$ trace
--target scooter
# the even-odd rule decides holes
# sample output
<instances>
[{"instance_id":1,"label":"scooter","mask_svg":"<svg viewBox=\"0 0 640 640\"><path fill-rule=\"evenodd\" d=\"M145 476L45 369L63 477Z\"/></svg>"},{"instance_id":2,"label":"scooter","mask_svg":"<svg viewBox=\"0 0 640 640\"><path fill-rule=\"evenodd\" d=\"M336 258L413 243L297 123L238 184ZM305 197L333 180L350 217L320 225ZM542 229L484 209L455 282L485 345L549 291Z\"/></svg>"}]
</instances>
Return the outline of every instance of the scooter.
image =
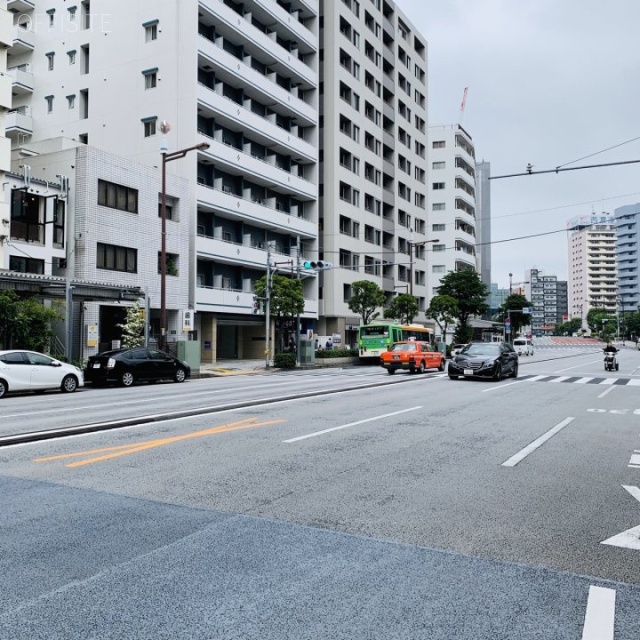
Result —
<instances>
[{"instance_id":1,"label":"scooter","mask_svg":"<svg viewBox=\"0 0 640 640\"><path fill-rule=\"evenodd\" d=\"M604 370L607 371L619 370L619 364L617 360L615 352L608 352L604 351Z\"/></svg>"}]
</instances>

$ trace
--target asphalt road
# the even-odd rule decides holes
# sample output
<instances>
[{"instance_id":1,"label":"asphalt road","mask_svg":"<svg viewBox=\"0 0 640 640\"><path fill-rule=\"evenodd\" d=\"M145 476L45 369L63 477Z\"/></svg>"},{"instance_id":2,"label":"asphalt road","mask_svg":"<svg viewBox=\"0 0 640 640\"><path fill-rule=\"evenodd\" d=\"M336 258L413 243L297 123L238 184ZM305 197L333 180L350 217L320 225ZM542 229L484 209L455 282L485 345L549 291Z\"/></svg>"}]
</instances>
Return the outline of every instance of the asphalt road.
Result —
<instances>
[{"instance_id":1,"label":"asphalt road","mask_svg":"<svg viewBox=\"0 0 640 640\"><path fill-rule=\"evenodd\" d=\"M0 484L4 498L0 518L0 638L90 638L395 639L638 640L640 625L640 352L623 350L619 372L603 372L601 354L589 348L548 346L521 360L520 379L503 381L451 380L440 374L390 376L376 367L229 377L122 389L88 389L72 395L13 396L0 403L0 436L130 419L131 427L0 448Z\"/></svg>"}]
</instances>

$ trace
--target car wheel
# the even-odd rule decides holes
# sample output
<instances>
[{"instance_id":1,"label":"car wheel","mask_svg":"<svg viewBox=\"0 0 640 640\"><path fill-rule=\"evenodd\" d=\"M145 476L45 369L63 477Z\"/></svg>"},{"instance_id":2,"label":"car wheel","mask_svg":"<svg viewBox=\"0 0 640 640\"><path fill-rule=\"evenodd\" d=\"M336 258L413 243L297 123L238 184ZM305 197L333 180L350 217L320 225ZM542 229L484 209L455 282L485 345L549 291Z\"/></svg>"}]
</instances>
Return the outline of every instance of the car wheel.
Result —
<instances>
[{"instance_id":1,"label":"car wheel","mask_svg":"<svg viewBox=\"0 0 640 640\"><path fill-rule=\"evenodd\" d=\"M61 391L67 393L73 392L77 389L78 385L78 381L76 377L72 375L68 375L63 378L61 385Z\"/></svg>"},{"instance_id":2,"label":"car wheel","mask_svg":"<svg viewBox=\"0 0 640 640\"><path fill-rule=\"evenodd\" d=\"M134 375L130 372L124 372L120 377L120 384L125 387L130 387L134 382Z\"/></svg>"},{"instance_id":3,"label":"car wheel","mask_svg":"<svg viewBox=\"0 0 640 640\"><path fill-rule=\"evenodd\" d=\"M452 380L457 380L459 376L451 374L449 374L449 378Z\"/></svg>"},{"instance_id":4,"label":"car wheel","mask_svg":"<svg viewBox=\"0 0 640 640\"><path fill-rule=\"evenodd\" d=\"M445 370L445 362L444 358L442 358L439 365L438 370L442 372L443 371Z\"/></svg>"},{"instance_id":5,"label":"car wheel","mask_svg":"<svg viewBox=\"0 0 640 640\"><path fill-rule=\"evenodd\" d=\"M620 364L616 363L615 368L616 371L620 370L619 369L619 365Z\"/></svg>"},{"instance_id":6,"label":"car wheel","mask_svg":"<svg viewBox=\"0 0 640 640\"><path fill-rule=\"evenodd\" d=\"M425 370L425 365L424 361L421 361L417 369L417 373L420 374L424 374Z\"/></svg>"},{"instance_id":7,"label":"car wheel","mask_svg":"<svg viewBox=\"0 0 640 640\"><path fill-rule=\"evenodd\" d=\"M513 370L511 376L514 379L518 377L518 364L516 363L513 368Z\"/></svg>"},{"instance_id":8,"label":"car wheel","mask_svg":"<svg viewBox=\"0 0 640 640\"><path fill-rule=\"evenodd\" d=\"M183 382L186 378L186 373L184 369L180 368L178 368L175 373L174 378L175 382L179 383Z\"/></svg>"},{"instance_id":9,"label":"car wheel","mask_svg":"<svg viewBox=\"0 0 640 640\"><path fill-rule=\"evenodd\" d=\"M386 370L389 375L393 375L395 373L395 369L390 368Z\"/></svg>"},{"instance_id":10,"label":"car wheel","mask_svg":"<svg viewBox=\"0 0 640 640\"><path fill-rule=\"evenodd\" d=\"M4 380L0 379L0 398L4 397L6 394L8 390L8 386L6 382Z\"/></svg>"},{"instance_id":11,"label":"car wheel","mask_svg":"<svg viewBox=\"0 0 640 640\"><path fill-rule=\"evenodd\" d=\"M503 377L501 364L497 363L494 371L493 380L496 381L500 381Z\"/></svg>"}]
</instances>

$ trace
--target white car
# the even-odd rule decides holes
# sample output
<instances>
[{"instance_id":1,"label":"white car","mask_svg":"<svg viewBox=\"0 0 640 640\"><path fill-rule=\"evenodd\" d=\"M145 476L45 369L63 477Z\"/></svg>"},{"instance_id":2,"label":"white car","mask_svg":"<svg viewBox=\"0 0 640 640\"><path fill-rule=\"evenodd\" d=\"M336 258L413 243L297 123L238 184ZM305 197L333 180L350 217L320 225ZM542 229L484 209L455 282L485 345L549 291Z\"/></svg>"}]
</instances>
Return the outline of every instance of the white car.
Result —
<instances>
[{"instance_id":1,"label":"white car","mask_svg":"<svg viewBox=\"0 0 640 640\"><path fill-rule=\"evenodd\" d=\"M530 339L522 337L514 339L513 346L518 355L534 355L534 350L532 341Z\"/></svg>"},{"instance_id":2,"label":"white car","mask_svg":"<svg viewBox=\"0 0 640 640\"><path fill-rule=\"evenodd\" d=\"M84 376L82 370L73 365L65 363L43 354L31 351L21 350L5 350L0 352L0 398L4 397L8 392L19 391L32 391L38 393L51 389L58 389L64 392L73 392L79 387L84 387Z\"/></svg>"}]
</instances>

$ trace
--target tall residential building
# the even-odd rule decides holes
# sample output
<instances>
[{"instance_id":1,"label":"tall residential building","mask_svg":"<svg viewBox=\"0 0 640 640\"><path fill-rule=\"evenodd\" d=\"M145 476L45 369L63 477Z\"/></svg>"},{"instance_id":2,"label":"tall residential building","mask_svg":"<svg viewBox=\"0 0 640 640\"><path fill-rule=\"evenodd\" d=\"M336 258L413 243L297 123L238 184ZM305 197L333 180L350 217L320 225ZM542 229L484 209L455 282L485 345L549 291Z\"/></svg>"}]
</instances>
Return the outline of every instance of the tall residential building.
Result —
<instances>
[{"instance_id":1,"label":"tall residential building","mask_svg":"<svg viewBox=\"0 0 640 640\"><path fill-rule=\"evenodd\" d=\"M491 171L489 162L484 160L476 164L476 171L477 237L476 249L478 258L478 265L481 281L486 285L488 290L492 291L491 246L491 200L490 181Z\"/></svg>"},{"instance_id":2,"label":"tall residential building","mask_svg":"<svg viewBox=\"0 0 640 640\"><path fill-rule=\"evenodd\" d=\"M438 239L438 243L434 244L430 253L430 290L427 303L436 294L440 279L450 271L472 270L478 271L478 258L476 254L477 230L475 149L470 135L459 125L429 126L429 141L430 225L429 234Z\"/></svg>"},{"instance_id":3,"label":"tall residential building","mask_svg":"<svg viewBox=\"0 0 640 640\"><path fill-rule=\"evenodd\" d=\"M640 203L623 206L614 210L617 250L618 304L619 310L625 313L629 311L637 311L640 307L640 275L638 271L640 264Z\"/></svg>"},{"instance_id":4,"label":"tall residential building","mask_svg":"<svg viewBox=\"0 0 640 640\"><path fill-rule=\"evenodd\" d=\"M14 40L13 21L11 13L8 12L6 0L0 0L0 183L5 184L5 173L11 169L11 156L10 149L11 141L6 137L5 132L10 116L7 112L12 106L12 93L13 79L7 72L7 52ZM10 208L3 195L4 188L0 193L0 269L7 268L8 257L7 252L10 221Z\"/></svg>"},{"instance_id":5,"label":"tall residential building","mask_svg":"<svg viewBox=\"0 0 640 640\"><path fill-rule=\"evenodd\" d=\"M532 303L531 324L531 330L534 335L551 335L556 324L568 321L567 282L558 280L556 275L545 275L543 271L537 268L525 271L524 292L525 297Z\"/></svg>"},{"instance_id":6,"label":"tall residential building","mask_svg":"<svg viewBox=\"0 0 640 640\"><path fill-rule=\"evenodd\" d=\"M15 75L30 74L31 88L15 91L15 125L10 129L16 158L31 155L33 143L50 138L64 137L159 168L162 163L161 123L171 125L166 137L169 153L191 150L167 165L167 172L189 179L192 185L186 206L180 206L180 226L188 221L190 232L187 254L177 258L191 273L186 304L196 311L196 329L202 345L204 362L223 357L255 357L264 351L265 322L253 314L254 282L266 273L268 254L279 270L295 271L299 254L316 258L318 229L318 0L294 0L288 3L226 0L87 0L61 5L48 0L15 2L15 29L21 39L12 49L12 65ZM305 311L301 321L310 322L318 313L316 273L304 274ZM179 330L183 304L167 299L168 334ZM151 321L156 333L159 328L158 300L154 300ZM180 194L168 190L169 218ZM117 187L131 188L126 175L119 174ZM168 221L167 240L171 252L173 222ZM161 187L159 181L152 205L157 209ZM204 141L210 145L207 151L191 149ZM131 240L122 228L122 247ZM160 235L150 240L160 246Z\"/></svg>"},{"instance_id":7,"label":"tall residential building","mask_svg":"<svg viewBox=\"0 0 640 640\"><path fill-rule=\"evenodd\" d=\"M568 294L568 310L571 318L581 317L583 321L582 329L586 329L586 318L590 308L601 308L611 314L616 313L617 303L616 230L614 217L608 214L594 215L596 214L579 216L568 221L567 228L569 232L568 247L569 281Z\"/></svg>"},{"instance_id":8,"label":"tall residential building","mask_svg":"<svg viewBox=\"0 0 640 640\"><path fill-rule=\"evenodd\" d=\"M421 313L416 320L423 320L432 280L427 271L427 241L434 237L428 226L427 135L427 42L393 2L343 0L322 2L321 54L320 219L322 243L321 256L340 267L323 273L320 294L320 333L345 333L347 343L355 341L359 319L348 307L353 282L365 279L376 282L386 293L388 301L396 294L411 293L417 297Z\"/></svg>"}]
</instances>

